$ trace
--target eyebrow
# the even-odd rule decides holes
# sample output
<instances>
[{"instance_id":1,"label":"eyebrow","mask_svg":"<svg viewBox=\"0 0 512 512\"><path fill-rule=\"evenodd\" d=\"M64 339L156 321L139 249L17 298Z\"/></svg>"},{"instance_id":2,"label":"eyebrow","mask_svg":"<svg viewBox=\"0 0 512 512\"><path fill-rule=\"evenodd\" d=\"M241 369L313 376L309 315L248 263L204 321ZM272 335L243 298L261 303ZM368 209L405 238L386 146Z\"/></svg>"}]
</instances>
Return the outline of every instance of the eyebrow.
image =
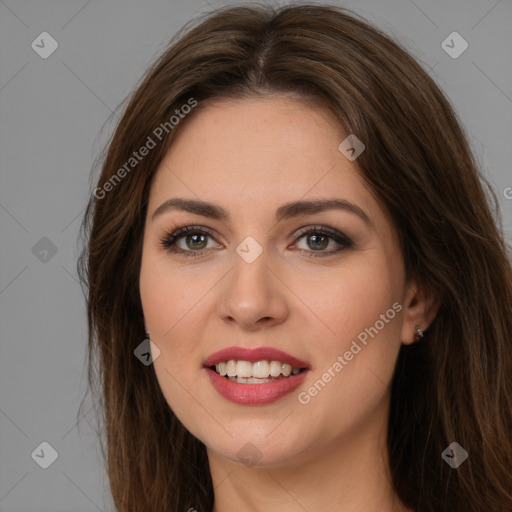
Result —
<instances>
[{"instance_id":1,"label":"eyebrow","mask_svg":"<svg viewBox=\"0 0 512 512\"><path fill-rule=\"evenodd\" d=\"M296 201L287 203L277 209L275 215L275 221L277 222L306 214L313 214L333 209L345 211L357 215L366 223L371 226L372 222L366 212L358 206L344 199L318 199L320 200L302 201ZM230 217L229 213L222 207L212 203L196 200L181 198L170 198L163 203L152 213L152 221L158 216L166 212L175 210L184 211L220 221L227 221Z\"/></svg>"}]
</instances>

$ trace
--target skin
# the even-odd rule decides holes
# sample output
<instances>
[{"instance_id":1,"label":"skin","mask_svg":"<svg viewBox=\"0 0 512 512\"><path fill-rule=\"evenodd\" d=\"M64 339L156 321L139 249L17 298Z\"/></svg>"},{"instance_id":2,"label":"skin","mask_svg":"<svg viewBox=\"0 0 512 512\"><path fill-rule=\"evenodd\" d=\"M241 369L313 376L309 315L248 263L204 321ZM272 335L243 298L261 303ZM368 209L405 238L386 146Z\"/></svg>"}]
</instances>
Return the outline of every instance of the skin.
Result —
<instances>
[{"instance_id":1,"label":"skin","mask_svg":"<svg viewBox=\"0 0 512 512\"><path fill-rule=\"evenodd\" d=\"M215 492L214 512L235 510L254 511L342 510L368 512L409 510L396 498L389 480L386 434L392 374L401 345L413 343L416 324L426 330L436 312L429 294L412 281L406 284L403 259L393 225L363 181L356 166L337 149L347 135L330 113L282 95L235 101L217 101L204 104L183 124L151 184L139 283L146 327L161 353L153 365L165 399L186 428L206 445ZM250 347L273 346L308 362L312 370L300 388L273 403L255 406L235 404L225 399L211 386L202 362L213 352L235 345ZM298 400L299 393L306 391L348 350L359 334L377 322L397 302L401 309L324 388L305 405ZM348 211L329 210L274 222L274 211L290 201L342 198L364 210L371 223ZM175 196L212 202L228 210L230 217L226 222L174 209L152 218L152 214L163 202ZM175 242L184 251L203 253L197 259L171 253L159 241L182 226L201 226L213 230L214 236ZM296 237L300 227L326 226L349 237L354 245L334 253L339 246L333 238ZM264 251L253 263L247 263L235 250L248 235L254 238ZM253 445L255 464L245 465L236 454L247 442Z\"/></svg>"}]
</instances>

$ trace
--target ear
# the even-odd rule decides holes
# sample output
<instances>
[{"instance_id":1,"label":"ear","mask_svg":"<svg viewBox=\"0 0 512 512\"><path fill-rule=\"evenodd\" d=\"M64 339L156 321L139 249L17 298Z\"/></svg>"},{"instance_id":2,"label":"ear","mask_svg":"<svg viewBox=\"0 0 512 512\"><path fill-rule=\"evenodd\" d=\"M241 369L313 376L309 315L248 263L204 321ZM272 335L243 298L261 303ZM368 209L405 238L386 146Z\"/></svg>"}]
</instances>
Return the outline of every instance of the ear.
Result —
<instances>
[{"instance_id":1,"label":"ear","mask_svg":"<svg viewBox=\"0 0 512 512\"><path fill-rule=\"evenodd\" d=\"M424 284L415 279L410 282L407 287L404 303L403 323L401 333L401 340L403 344L410 345L416 341L416 326L419 326L422 331L426 331L436 316L440 305L440 301L435 296L433 291Z\"/></svg>"}]
</instances>

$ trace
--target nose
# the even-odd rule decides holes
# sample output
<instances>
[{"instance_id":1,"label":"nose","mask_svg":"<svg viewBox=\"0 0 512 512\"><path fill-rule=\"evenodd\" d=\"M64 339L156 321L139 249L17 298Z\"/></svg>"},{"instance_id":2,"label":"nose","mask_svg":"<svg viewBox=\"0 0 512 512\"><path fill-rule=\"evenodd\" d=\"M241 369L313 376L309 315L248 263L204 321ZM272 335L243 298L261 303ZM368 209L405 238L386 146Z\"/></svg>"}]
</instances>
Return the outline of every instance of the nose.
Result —
<instances>
[{"instance_id":1,"label":"nose","mask_svg":"<svg viewBox=\"0 0 512 512\"><path fill-rule=\"evenodd\" d=\"M277 270L270 268L266 250L257 259L249 263L235 253L234 260L234 267L226 278L224 288L218 302L217 311L221 319L227 323L237 324L242 329L248 331L256 331L280 324L285 321L289 314L289 307L287 299L287 287L282 283L282 278Z\"/></svg>"}]
</instances>

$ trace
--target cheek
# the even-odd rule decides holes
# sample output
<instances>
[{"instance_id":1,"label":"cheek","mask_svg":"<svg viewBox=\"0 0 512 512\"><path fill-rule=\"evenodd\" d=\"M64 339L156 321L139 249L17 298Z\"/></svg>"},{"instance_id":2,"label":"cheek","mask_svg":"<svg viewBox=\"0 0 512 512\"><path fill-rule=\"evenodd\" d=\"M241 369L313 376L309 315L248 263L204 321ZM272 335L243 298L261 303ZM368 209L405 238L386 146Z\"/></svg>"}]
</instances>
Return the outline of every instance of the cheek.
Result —
<instances>
[{"instance_id":1,"label":"cheek","mask_svg":"<svg viewBox=\"0 0 512 512\"><path fill-rule=\"evenodd\" d=\"M322 345L322 354L332 353L348 349L352 340L377 322L381 336L383 345L390 337L394 340L399 331L396 308L392 308L393 304L402 299L402 278L400 264L391 262L380 249L372 249L363 254L357 253L350 255L345 264L337 268L319 267L314 272L302 270L300 279L293 278L293 291L305 305L304 313L310 318L308 330L314 330L318 333L314 340L315 345ZM382 325L381 315L386 315L384 320L393 320ZM387 317L386 312L391 309Z\"/></svg>"},{"instance_id":2,"label":"cheek","mask_svg":"<svg viewBox=\"0 0 512 512\"><path fill-rule=\"evenodd\" d=\"M185 345L176 341L177 335L184 324L190 322L200 308L201 290L191 284L191 280L187 273L179 270L172 270L166 259L165 255L149 252L143 255L140 276L140 293L146 326L150 332L153 339L163 345L164 349L174 344L180 347ZM189 337L193 335L193 331L189 331Z\"/></svg>"},{"instance_id":3,"label":"cheek","mask_svg":"<svg viewBox=\"0 0 512 512\"><path fill-rule=\"evenodd\" d=\"M186 272L170 271L165 255L153 254L149 252L143 255L140 277L140 293L146 327L150 333L150 338L160 351L160 355L155 359L153 365L158 382L169 406L187 423L194 419L187 417L190 406L190 397L196 387L194 382L200 369L199 336L202 330L201 323L206 314L206 301L200 301L204 295L207 284L199 282L197 286L191 283L196 282Z\"/></svg>"},{"instance_id":4,"label":"cheek","mask_svg":"<svg viewBox=\"0 0 512 512\"><path fill-rule=\"evenodd\" d=\"M315 286L308 280L302 280L297 290L298 296L307 297L306 303L316 318L312 317L309 332L317 331L310 341L316 365L300 401L311 414L323 419L316 427L323 429L343 424L348 428L350 423L357 422L377 406L386 394L392 377L400 345L401 313L403 306L400 302L402 295L400 266L383 257L381 252L377 252L337 272L334 280L332 271L326 271L324 275L315 273ZM341 407L331 407L337 403Z\"/></svg>"}]
</instances>

